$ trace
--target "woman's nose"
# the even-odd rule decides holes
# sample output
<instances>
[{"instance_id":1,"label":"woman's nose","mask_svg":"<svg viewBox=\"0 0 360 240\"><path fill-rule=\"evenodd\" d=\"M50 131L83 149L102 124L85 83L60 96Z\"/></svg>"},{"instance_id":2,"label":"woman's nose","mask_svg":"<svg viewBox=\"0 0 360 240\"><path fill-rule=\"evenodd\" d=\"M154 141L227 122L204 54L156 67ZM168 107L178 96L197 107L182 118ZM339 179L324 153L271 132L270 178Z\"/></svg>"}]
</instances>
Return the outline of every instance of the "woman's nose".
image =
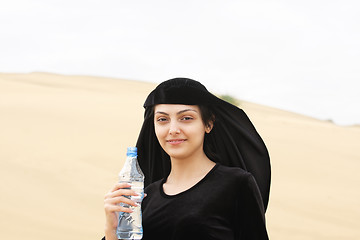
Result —
<instances>
[{"instance_id":1,"label":"woman's nose","mask_svg":"<svg viewBox=\"0 0 360 240\"><path fill-rule=\"evenodd\" d=\"M180 129L178 125L176 124L172 124L170 125L169 134L171 135L175 135L180 133Z\"/></svg>"}]
</instances>

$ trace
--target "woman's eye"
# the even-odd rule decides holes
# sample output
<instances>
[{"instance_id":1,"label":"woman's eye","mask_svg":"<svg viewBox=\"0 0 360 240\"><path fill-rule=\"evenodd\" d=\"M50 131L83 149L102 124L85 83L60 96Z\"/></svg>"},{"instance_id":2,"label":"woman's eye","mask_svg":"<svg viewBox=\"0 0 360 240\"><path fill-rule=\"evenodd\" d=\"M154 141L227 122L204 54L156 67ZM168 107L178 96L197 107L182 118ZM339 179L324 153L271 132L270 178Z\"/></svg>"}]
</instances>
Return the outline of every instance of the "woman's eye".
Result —
<instances>
[{"instance_id":1,"label":"woman's eye","mask_svg":"<svg viewBox=\"0 0 360 240\"><path fill-rule=\"evenodd\" d=\"M158 122L163 122L167 120L166 118L160 117L162 118L158 118L157 121Z\"/></svg>"},{"instance_id":2,"label":"woman's eye","mask_svg":"<svg viewBox=\"0 0 360 240\"><path fill-rule=\"evenodd\" d=\"M194 118L190 117L185 117L181 118L181 120L188 121L188 120L192 120Z\"/></svg>"}]
</instances>

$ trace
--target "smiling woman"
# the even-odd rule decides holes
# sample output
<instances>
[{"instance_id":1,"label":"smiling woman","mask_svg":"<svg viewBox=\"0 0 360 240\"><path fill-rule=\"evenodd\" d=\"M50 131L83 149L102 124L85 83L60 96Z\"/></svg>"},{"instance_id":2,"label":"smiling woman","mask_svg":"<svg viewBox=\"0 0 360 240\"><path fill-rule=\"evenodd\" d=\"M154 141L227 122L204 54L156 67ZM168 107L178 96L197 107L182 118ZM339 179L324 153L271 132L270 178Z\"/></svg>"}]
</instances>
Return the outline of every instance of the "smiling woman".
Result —
<instances>
[{"instance_id":1,"label":"smiling woman","mask_svg":"<svg viewBox=\"0 0 360 240\"><path fill-rule=\"evenodd\" d=\"M155 133L160 144L164 151L171 157L172 161L177 161L181 159L181 161L190 161L192 160L187 158L196 158L200 155L204 155L203 146L205 132L209 133L211 129L206 127L202 119L199 107L197 106L166 104L160 104L155 106Z\"/></svg>"},{"instance_id":2,"label":"smiling woman","mask_svg":"<svg viewBox=\"0 0 360 240\"><path fill-rule=\"evenodd\" d=\"M139 163L145 175L145 181L147 197L142 202L144 239L174 240L179 239L214 239L218 240L261 239L268 239L265 223L265 212L268 200L270 184L270 165L268 152L261 138L244 112L235 106L216 97L207 91L203 85L191 79L178 78L166 81L159 85L148 97L145 102L145 119L137 142ZM106 239L116 239L115 231L117 223L116 214L116 205L123 201L122 195L129 194L127 190L117 185L105 198L106 227L105 231Z\"/></svg>"}]
</instances>

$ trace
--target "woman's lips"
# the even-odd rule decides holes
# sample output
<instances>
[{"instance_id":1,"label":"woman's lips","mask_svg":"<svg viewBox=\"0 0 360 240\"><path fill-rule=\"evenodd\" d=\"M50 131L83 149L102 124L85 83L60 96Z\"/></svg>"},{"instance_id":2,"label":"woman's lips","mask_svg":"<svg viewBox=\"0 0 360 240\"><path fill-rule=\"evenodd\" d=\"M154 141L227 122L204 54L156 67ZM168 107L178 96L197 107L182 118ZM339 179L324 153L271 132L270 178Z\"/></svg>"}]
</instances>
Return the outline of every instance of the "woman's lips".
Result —
<instances>
[{"instance_id":1,"label":"woman's lips","mask_svg":"<svg viewBox=\"0 0 360 240\"><path fill-rule=\"evenodd\" d=\"M182 143L187 140L185 139L172 139L165 141L172 145L177 145Z\"/></svg>"}]
</instances>

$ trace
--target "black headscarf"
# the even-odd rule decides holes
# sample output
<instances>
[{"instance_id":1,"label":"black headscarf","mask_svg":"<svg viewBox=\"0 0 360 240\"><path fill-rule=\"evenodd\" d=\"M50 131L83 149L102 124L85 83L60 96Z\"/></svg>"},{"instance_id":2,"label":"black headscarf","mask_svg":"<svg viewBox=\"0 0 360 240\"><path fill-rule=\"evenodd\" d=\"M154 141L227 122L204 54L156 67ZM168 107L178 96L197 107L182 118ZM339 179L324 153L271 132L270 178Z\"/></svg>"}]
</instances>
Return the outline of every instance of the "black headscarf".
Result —
<instances>
[{"instance_id":1,"label":"black headscarf","mask_svg":"<svg viewBox=\"0 0 360 240\"><path fill-rule=\"evenodd\" d=\"M214 161L230 167L239 167L251 173L254 177L258 185L264 205L265 211L268 203L270 186L270 161L268 152L266 146L249 119L243 110L227 102L222 100L209 92L202 84L194 80L185 78L175 78L166 81L158 85L148 96L144 104L145 111L144 118L144 122L137 141L138 153L138 160L141 168L145 175L145 187L151 183L168 176L171 168L170 158L161 147L155 134L154 127L154 106L158 104L204 105L209 107L215 116L215 120L213 128L210 134L206 134L205 138L204 149L205 153ZM209 152L205 151L205 145L211 145L211 151L216 154L211 157Z\"/></svg>"}]
</instances>

